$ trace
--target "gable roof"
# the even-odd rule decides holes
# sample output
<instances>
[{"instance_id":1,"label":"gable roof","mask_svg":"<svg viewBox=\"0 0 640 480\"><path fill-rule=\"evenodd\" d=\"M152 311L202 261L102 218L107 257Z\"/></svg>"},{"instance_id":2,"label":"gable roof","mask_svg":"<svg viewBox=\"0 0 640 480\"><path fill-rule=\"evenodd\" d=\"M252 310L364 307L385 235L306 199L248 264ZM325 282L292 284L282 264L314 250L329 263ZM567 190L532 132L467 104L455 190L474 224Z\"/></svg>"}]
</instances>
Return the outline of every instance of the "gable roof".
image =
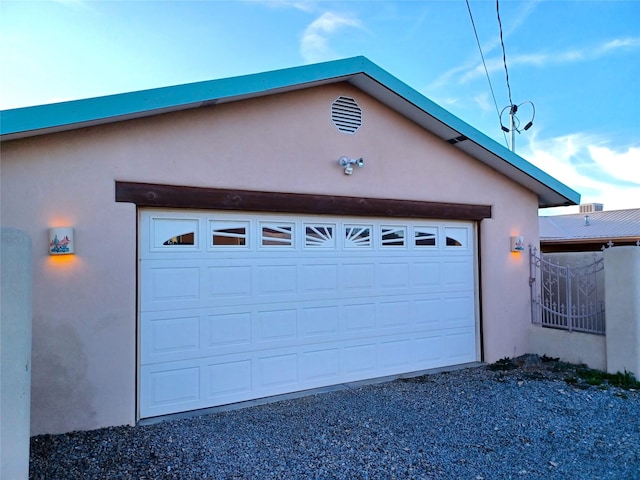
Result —
<instances>
[{"instance_id":1,"label":"gable roof","mask_svg":"<svg viewBox=\"0 0 640 480\"><path fill-rule=\"evenodd\" d=\"M539 217L539 226L540 242L545 243L579 243L593 241L600 241L605 242L609 240L615 241L640 241L640 209L631 209L606 211Z\"/></svg>"},{"instance_id":2,"label":"gable roof","mask_svg":"<svg viewBox=\"0 0 640 480\"><path fill-rule=\"evenodd\" d=\"M537 194L540 207L577 205L581 195L492 139L472 127L364 57L360 56L340 60L249 75L73 101L0 111L0 142L132 119L297 90L338 82L348 82L432 133Z\"/></svg>"}]
</instances>

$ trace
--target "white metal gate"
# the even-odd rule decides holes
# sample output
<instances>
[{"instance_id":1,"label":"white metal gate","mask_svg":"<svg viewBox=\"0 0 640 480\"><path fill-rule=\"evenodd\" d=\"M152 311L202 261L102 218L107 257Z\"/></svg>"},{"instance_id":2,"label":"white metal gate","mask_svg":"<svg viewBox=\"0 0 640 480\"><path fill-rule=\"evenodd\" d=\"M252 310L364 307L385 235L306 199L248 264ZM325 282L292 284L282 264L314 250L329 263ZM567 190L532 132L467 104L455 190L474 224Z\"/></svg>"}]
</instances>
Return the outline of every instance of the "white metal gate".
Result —
<instances>
[{"instance_id":1,"label":"white metal gate","mask_svg":"<svg viewBox=\"0 0 640 480\"><path fill-rule=\"evenodd\" d=\"M532 323L548 327L598 334L605 334L604 275L604 263L601 253L585 253L576 261L559 260L559 255L548 254L544 255L535 248L530 247L530 281L532 312Z\"/></svg>"}]
</instances>

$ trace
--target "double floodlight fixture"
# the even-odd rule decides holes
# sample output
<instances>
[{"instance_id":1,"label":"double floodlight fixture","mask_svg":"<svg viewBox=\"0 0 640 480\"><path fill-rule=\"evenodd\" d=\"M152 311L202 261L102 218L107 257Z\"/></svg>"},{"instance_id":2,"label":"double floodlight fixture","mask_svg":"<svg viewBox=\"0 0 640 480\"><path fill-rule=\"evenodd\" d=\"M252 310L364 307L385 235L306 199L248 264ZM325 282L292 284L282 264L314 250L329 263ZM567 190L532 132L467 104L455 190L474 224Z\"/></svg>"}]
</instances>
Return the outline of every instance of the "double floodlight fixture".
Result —
<instances>
[{"instance_id":1,"label":"double floodlight fixture","mask_svg":"<svg viewBox=\"0 0 640 480\"><path fill-rule=\"evenodd\" d=\"M344 167L344 173L347 175L351 175L355 169L353 167L354 165L360 168L364 167L364 160L362 157L358 159L351 159L345 156L341 156L338 160L340 166Z\"/></svg>"}]
</instances>

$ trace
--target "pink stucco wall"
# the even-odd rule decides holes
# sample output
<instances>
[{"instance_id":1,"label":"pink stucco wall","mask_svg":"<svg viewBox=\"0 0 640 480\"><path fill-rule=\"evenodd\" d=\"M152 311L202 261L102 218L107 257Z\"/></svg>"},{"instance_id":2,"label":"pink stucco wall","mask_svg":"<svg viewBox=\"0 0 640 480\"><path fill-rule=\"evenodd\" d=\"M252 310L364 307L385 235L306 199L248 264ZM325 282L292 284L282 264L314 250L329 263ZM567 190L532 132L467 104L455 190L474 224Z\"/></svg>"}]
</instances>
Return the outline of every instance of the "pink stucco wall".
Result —
<instances>
[{"instance_id":1,"label":"pink stucco wall","mask_svg":"<svg viewBox=\"0 0 640 480\"><path fill-rule=\"evenodd\" d=\"M115 180L251 190L373 197L493 205L493 217L481 222L481 268L484 353L486 362L525 353L529 322L528 271L527 254L510 254L509 235L524 234L526 241L538 242L536 195L466 155L347 84L335 84L314 89L26 139L2 143L1 225L16 227L30 235L34 244L32 434L55 433L136 422L136 206L115 202ZM330 104L340 95L353 96L363 109L363 125L354 136L338 132L330 120ZM54 226L75 227L76 256L56 259L47 255L47 228ZM364 157L367 165L349 177L336 165L339 156Z\"/></svg>"}]
</instances>

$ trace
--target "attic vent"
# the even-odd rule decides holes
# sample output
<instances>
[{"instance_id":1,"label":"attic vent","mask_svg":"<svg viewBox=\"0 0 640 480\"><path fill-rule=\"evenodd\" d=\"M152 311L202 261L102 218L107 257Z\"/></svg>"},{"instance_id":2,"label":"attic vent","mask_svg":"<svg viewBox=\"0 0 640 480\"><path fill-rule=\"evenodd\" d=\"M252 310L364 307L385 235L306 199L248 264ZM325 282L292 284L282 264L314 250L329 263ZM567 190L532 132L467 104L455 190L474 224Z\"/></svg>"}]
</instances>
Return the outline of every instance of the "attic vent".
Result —
<instances>
[{"instance_id":1,"label":"attic vent","mask_svg":"<svg viewBox=\"0 0 640 480\"><path fill-rule=\"evenodd\" d=\"M349 97L340 96L332 103L331 112L332 121L339 131L351 134L355 133L362 124L362 111L354 99Z\"/></svg>"},{"instance_id":2,"label":"attic vent","mask_svg":"<svg viewBox=\"0 0 640 480\"><path fill-rule=\"evenodd\" d=\"M452 145L469 139L466 137L467 136L462 135L455 137L448 140L447 139L447 143L452 144Z\"/></svg>"}]
</instances>

